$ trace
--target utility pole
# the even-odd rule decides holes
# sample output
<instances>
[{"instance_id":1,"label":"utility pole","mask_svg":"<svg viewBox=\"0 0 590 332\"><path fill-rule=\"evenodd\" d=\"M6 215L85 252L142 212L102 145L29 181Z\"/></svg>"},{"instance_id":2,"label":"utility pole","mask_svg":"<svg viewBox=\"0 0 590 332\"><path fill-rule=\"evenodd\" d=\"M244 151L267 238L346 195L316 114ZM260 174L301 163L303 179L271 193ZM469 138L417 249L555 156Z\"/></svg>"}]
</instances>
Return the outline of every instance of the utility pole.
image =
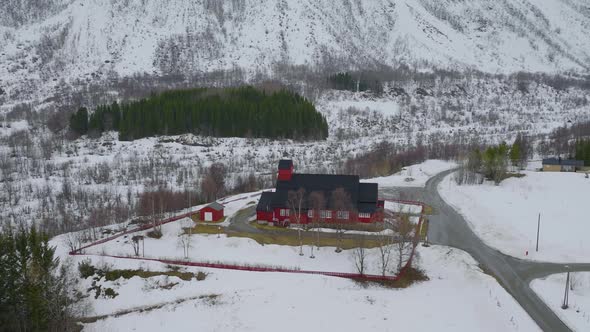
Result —
<instances>
[{"instance_id":1,"label":"utility pole","mask_svg":"<svg viewBox=\"0 0 590 332\"><path fill-rule=\"evenodd\" d=\"M538 252L539 246L539 240L540 224L540 218L541 214L539 212L538 219L538 226L537 230L536 247L536 252Z\"/></svg>"},{"instance_id":2,"label":"utility pole","mask_svg":"<svg viewBox=\"0 0 590 332\"><path fill-rule=\"evenodd\" d=\"M303 247L301 235L301 224L298 224L298 234L300 245L300 250L299 255L302 256L304 255L303 251Z\"/></svg>"},{"instance_id":3,"label":"utility pole","mask_svg":"<svg viewBox=\"0 0 590 332\"><path fill-rule=\"evenodd\" d=\"M566 281L564 298L563 303L561 307L564 310L569 308L569 289L570 277L570 273L568 270L567 274Z\"/></svg>"},{"instance_id":4,"label":"utility pole","mask_svg":"<svg viewBox=\"0 0 590 332\"><path fill-rule=\"evenodd\" d=\"M428 227L426 232L427 232L425 236L425 241L423 243L423 247L430 247L430 244L428 240L428 235L429 223L429 219L427 219L425 220L427 227ZM422 223L421 227L422 229L422 225L423 225Z\"/></svg>"},{"instance_id":5,"label":"utility pole","mask_svg":"<svg viewBox=\"0 0 590 332\"><path fill-rule=\"evenodd\" d=\"M187 211L190 218L191 199L190 184L188 187L188 202Z\"/></svg>"}]
</instances>

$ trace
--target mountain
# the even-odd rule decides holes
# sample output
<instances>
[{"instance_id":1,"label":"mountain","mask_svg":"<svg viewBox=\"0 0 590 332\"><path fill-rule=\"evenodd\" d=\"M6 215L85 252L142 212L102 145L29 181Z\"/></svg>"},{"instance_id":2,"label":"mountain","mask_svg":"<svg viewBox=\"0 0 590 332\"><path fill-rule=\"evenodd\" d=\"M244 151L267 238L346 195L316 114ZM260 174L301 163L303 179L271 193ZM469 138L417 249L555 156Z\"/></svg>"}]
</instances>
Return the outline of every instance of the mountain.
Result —
<instances>
[{"instance_id":1,"label":"mountain","mask_svg":"<svg viewBox=\"0 0 590 332\"><path fill-rule=\"evenodd\" d=\"M270 72L273 64L284 63L315 66L319 68L357 68L377 64L393 66L404 64L422 70L433 68L476 69L488 72L508 73L518 71L565 72L587 73L590 69L590 6L586 0L443 0L348 0L344 1L316 0L233 0L229 1L139 0L4 0L0 4L0 85L10 94L11 88L43 82L78 79L95 80L110 75L126 76L138 73L162 74L211 71L221 69L241 68L251 73Z\"/></svg>"}]
</instances>

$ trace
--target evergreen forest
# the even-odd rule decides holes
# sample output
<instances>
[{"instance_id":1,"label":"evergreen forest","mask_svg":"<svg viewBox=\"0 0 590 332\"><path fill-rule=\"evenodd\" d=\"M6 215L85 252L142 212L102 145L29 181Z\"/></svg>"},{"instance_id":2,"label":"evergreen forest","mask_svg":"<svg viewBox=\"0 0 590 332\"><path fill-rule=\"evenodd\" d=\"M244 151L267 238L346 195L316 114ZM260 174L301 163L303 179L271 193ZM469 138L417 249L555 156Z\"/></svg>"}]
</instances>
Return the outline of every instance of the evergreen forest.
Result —
<instances>
[{"instance_id":1,"label":"evergreen forest","mask_svg":"<svg viewBox=\"0 0 590 332\"><path fill-rule=\"evenodd\" d=\"M78 135L91 134L100 134L105 131L118 130L120 140L131 140L159 135L174 135L190 133L206 136L225 137L251 137L279 139L284 138L302 140L315 140L328 138L328 126L324 117L317 111L312 103L295 93L285 90L268 93L249 86L234 88L201 88L169 91L159 94L153 94L148 98L121 104L116 103L98 106L92 113L83 107L70 117L70 129Z\"/></svg>"}]
</instances>

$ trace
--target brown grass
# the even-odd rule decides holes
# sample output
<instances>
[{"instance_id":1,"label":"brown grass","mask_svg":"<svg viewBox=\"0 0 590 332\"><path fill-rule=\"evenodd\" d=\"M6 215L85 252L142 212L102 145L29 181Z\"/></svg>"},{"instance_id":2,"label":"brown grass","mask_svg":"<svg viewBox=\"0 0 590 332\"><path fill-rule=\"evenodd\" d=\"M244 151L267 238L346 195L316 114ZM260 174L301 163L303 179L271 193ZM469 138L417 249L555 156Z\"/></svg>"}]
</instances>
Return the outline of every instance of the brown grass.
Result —
<instances>
[{"instance_id":1,"label":"brown grass","mask_svg":"<svg viewBox=\"0 0 590 332\"><path fill-rule=\"evenodd\" d=\"M129 279L135 276L143 278L148 278L156 276L162 276L164 275L177 277L185 281L189 281L194 278L200 281L206 279L206 274L202 272L198 272L197 274L189 272L173 271L149 271L138 269L140 270L111 270L105 272L105 280L112 281L121 278Z\"/></svg>"},{"instance_id":2,"label":"brown grass","mask_svg":"<svg viewBox=\"0 0 590 332\"><path fill-rule=\"evenodd\" d=\"M207 223L212 224L221 223L226 220L226 216L222 217L219 221L210 221L206 222L200 219L200 217L198 213L191 215L191 218L194 222L199 223Z\"/></svg>"},{"instance_id":3,"label":"brown grass","mask_svg":"<svg viewBox=\"0 0 590 332\"><path fill-rule=\"evenodd\" d=\"M415 283L430 280L423 271L419 269L412 268L408 268L402 276L402 277L396 280L369 281L364 279L353 279L362 285L377 285L382 286L388 288L393 288L397 289L402 288L406 288L410 286Z\"/></svg>"}]
</instances>

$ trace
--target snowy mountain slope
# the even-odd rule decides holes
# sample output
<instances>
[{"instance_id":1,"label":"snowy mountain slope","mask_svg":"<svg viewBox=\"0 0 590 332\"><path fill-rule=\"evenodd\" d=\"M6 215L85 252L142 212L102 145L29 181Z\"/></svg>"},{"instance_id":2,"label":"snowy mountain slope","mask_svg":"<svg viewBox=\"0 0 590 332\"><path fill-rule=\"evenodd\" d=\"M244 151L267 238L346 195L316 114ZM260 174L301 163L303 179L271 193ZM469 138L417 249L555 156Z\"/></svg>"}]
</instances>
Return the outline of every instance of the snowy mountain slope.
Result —
<instances>
[{"instance_id":1,"label":"snowy mountain slope","mask_svg":"<svg viewBox=\"0 0 590 332\"><path fill-rule=\"evenodd\" d=\"M219 69L244 68L251 72L268 72L274 63L282 62L326 66L360 67L373 63L393 65L404 63L418 67L474 68L491 72L511 72L520 70L552 72L570 70L587 72L590 66L590 6L583 0L543 0L462 1L406 0L346 1L337 4L327 0L280 1L276 0L190 1L123 0L55 1L46 3L47 13L56 13L45 18L29 11L32 1L20 2L20 7L11 2L2 2L0 13L12 13L0 22L0 86L7 86L33 79L48 81L55 79L94 78L103 76L110 72L126 76L137 72L162 73L209 71Z\"/></svg>"}]
</instances>

